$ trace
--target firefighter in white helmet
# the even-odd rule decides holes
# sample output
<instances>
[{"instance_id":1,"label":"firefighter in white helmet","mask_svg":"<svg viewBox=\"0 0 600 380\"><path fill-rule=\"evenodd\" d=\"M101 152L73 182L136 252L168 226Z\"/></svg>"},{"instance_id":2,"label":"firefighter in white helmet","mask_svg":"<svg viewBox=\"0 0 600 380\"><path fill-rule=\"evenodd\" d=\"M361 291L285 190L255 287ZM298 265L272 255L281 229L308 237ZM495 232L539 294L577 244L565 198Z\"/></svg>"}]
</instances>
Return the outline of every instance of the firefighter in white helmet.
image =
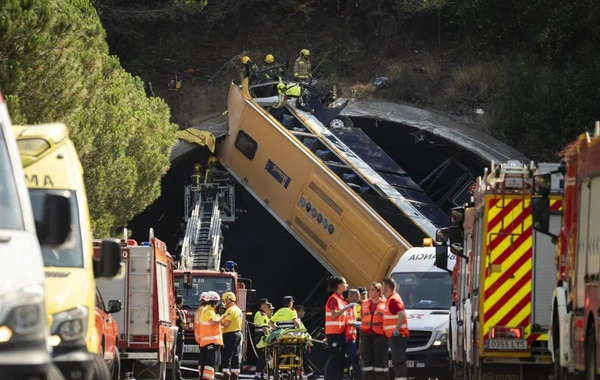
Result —
<instances>
[{"instance_id":1,"label":"firefighter in white helmet","mask_svg":"<svg viewBox=\"0 0 600 380\"><path fill-rule=\"evenodd\" d=\"M215 291L211 291L206 294L206 304L202 309L200 321L199 334L196 335L196 339L200 346L199 378L205 380L215 380L215 369L218 363L219 352L223 344L221 325L224 316L217 316L215 309L220 299L219 295Z\"/></svg>"},{"instance_id":2,"label":"firefighter in white helmet","mask_svg":"<svg viewBox=\"0 0 600 380\"><path fill-rule=\"evenodd\" d=\"M223 373L222 380L228 380L231 372L231 380L237 380L240 374L241 350L242 336L241 331L244 320L242 311L236 304L236 295L232 292L226 292L221 296L226 308L222 322L223 330L223 339L224 347L222 353L222 361Z\"/></svg>"}]
</instances>

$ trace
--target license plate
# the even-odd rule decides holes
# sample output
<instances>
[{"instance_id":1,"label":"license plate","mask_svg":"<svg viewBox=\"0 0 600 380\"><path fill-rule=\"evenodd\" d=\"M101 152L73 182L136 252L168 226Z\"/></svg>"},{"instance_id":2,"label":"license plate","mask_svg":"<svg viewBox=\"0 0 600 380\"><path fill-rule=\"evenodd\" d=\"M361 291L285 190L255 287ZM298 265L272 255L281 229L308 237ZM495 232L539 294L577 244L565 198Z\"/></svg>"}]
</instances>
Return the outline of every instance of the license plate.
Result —
<instances>
[{"instance_id":1,"label":"license plate","mask_svg":"<svg viewBox=\"0 0 600 380\"><path fill-rule=\"evenodd\" d=\"M184 352L187 353L199 353L200 351L200 347L198 346L191 345L187 345L185 346L184 347Z\"/></svg>"},{"instance_id":2,"label":"license plate","mask_svg":"<svg viewBox=\"0 0 600 380\"><path fill-rule=\"evenodd\" d=\"M527 350L527 340L509 339L488 339L486 345L487 349L506 350Z\"/></svg>"},{"instance_id":3,"label":"license plate","mask_svg":"<svg viewBox=\"0 0 600 380\"><path fill-rule=\"evenodd\" d=\"M405 362L407 368L425 368L425 363L423 362L415 361L411 360L407 360L406 363ZM390 360L390 367L392 366Z\"/></svg>"}]
</instances>

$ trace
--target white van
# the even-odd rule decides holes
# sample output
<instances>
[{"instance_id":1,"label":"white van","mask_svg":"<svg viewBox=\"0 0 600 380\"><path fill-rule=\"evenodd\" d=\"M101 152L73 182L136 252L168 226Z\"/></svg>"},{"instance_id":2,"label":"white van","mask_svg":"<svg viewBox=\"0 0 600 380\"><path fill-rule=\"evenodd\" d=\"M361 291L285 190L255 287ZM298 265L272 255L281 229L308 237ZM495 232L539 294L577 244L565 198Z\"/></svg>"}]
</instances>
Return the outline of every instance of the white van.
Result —
<instances>
[{"instance_id":1,"label":"white van","mask_svg":"<svg viewBox=\"0 0 600 380\"><path fill-rule=\"evenodd\" d=\"M436 249L432 244L431 239L425 239L430 246L418 247L411 248L403 255L394 269L391 276L397 284L397 290L404 302L410 334L408 342L406 367L408 371L408 377L422 378L433 377L440 379L452 379L449 369L447 341L449 322L449 312L452 305L452 273L440 269L434 266L436 254ZM452 270L456 261L455 255L449 253L448 262L448 270Z\"/></svg>"},{"instance_id":2,"label":"white van","mask_svg":"<svg viewBox=\"0 0 600 380\"><path fill-rule=\"evenodd\" d=\"M55 196L45 198L43 219L36 227L17 146L13 135L8 110L0 93L0 256L3 262L0 266L0 371L3 379L10 380L14 379L37 378L55 380L63 379L62 375L52 363L50 351L47 344L48 332L46 317L44 285L44 268L40 246L40 242L54 246L61 244L67 238L70 227L70 219L69 206L65 204L66 198Z\"/></svg>"}]
</instances>

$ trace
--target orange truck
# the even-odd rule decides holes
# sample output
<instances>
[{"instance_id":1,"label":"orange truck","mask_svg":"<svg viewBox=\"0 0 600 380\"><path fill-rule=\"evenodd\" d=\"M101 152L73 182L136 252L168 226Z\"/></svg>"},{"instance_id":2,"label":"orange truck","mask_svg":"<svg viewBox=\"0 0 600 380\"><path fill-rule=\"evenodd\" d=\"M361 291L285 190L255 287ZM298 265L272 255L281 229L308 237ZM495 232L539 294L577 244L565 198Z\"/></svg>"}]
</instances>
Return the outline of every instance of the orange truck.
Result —
<instances>
[{"instance_id":1,"label":"orange truck","mask_svg":"<svg viewBox=\"0 0 600 380\"><path fill-rule=\"evenodd\" d=\"M166 244L155 237L152 229L150 229L149 240L140 244L125 235L121 243L121 250L124 276L119 280L109 281L97 281L97 287L105 298L115 300L122 300L123 312L113 315L120 329L118 344L120 352L121 375L129 373L136 379L165 379L173 377L179 366L175 352L177 333L173 269L173 260L167 249ZM95 251L100 249L95 242Z\"/></svg>"},{"instance_id":2,"label":"orange truck","mask_svg":"<svg viewBox=\"0 0 600 380\"><path fill-rule=\"evenodd\" d=\"M96 327L99 336L98 345L98 352L104 359L110 371L112 380L119 380L120 376L120 362L119 351L117 346L118 340L118 325L112 314L119 312L122 308L121 301L117 300L110 300L107 305L104 301L99 290L96 288L96 304L95 315Z\"/></svg>"}]
</instances>

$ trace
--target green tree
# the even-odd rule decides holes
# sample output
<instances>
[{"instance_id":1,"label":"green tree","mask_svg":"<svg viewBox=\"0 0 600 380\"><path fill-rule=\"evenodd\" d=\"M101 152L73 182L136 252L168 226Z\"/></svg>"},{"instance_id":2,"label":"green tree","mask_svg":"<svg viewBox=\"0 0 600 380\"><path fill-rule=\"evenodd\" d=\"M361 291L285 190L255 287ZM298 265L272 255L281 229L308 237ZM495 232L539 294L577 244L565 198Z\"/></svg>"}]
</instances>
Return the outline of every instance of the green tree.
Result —
<instances>
[{"instance_id":1,"label":"green tree","mask_svg":"<svg viewBox=\"0 0 600 380\"><path fill-rule=\"evenodd\" d=\"M141 80L128 74L121 66L117 58L109 55L104 32L97 14L88 0L5 0L0 7L0 89L5 93L14 123L29 124L58 121L66 122L82 162L95 237L109 236L115 226L124 224L159 196L161 178L168 168L170 148L174 145L177 126L169 122L170 112L163 100L147 97Z\"/></svg>"}]
</instances>

